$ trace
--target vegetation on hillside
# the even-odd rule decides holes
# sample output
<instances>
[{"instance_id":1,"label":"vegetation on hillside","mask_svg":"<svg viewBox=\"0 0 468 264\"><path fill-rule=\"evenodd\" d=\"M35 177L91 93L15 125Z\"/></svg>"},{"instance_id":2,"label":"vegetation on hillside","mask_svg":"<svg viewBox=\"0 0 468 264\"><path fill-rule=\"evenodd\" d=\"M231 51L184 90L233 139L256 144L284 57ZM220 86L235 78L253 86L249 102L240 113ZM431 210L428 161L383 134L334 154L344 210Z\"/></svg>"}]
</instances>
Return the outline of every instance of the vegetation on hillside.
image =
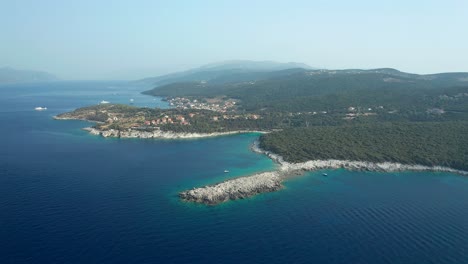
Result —
<instances>
[{"instance_id":1,"label":"vegetation on hillside","mask_svg":"<svg viewBox=\"0 0 468 264\"><path fill-rule=\"evenodd\" d=\"M288 129L268 134L262 135L260 139L260 146L265 149L281 155L289 162L303 162L308 160L325 159L332 159L379 162L397 162L405 164L419 164L431 166L437 165L451 167L463 170L468 170L468 122L422 123L377 123L348 126L326 126Z\"/></svg>"},{"instance_id":2,"label":"vegetation on hillside","mask_svg":"<svg viewBox=\"0 0 468 264\"><path fill-rule=\"evenodd\" d=\"M423 113L432 108L446 108L447 112L462 114L451 118L459 120L466 118L468 114L468 91L467 74L460 73L432 75L414 75L386 69L377 71L345 71L341 72L294 70L283 71L283 74L274 76L264 80L220 83L204 82L191 82L173 83L144 92L151 95L168 97L185 96L202 98L218 96L225 96L239 100L239 107L246 111L255 112L263 111L276 112L292 112L325 111L332 113L343 113L351 106L366 108L374 108L382 106L389 111L397 111L410 119L414 116L413 120L420 120ZM445 97L450 98L454 100L445 100Z\"/></svg>"}]
</instances>

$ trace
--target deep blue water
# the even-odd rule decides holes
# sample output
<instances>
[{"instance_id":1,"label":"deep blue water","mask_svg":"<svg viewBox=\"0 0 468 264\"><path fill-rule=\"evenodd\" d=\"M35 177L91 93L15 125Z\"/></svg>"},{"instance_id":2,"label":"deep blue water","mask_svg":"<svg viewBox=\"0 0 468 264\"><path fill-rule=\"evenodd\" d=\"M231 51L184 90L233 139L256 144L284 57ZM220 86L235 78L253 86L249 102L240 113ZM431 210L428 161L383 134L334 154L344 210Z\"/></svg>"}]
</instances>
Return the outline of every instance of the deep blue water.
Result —
<instances>
[{"instance_id":1,"label":"deep blue water","mask_svg":"<svg viewBox=\"0 0 468 264\"><path fill-rule=\"evenodd\" d=\"M176 199L178 191L235 176L273 169L274 165L269 159L249 151L248 147L257 135L243 135L190 141L136 140L106 139L89 135L80 129L88 124L81 121L56 121L51 117L58 113L105 100L127 104L132 97L139 106L166 106L164 102L137 93L143 89L121 82L64 82L52 84L0 86L0 263L329 263L468 263L468 178L444 173L408 173L388 174L363 172L329 171L329 177L321 177L322 171L289 180L284 190L214 207L184 203ZM49 110L42 112L32 111L35 106L46 106ZM226 169L232 171L228 176L222 172Z\"/></svg>"}]
</instances>

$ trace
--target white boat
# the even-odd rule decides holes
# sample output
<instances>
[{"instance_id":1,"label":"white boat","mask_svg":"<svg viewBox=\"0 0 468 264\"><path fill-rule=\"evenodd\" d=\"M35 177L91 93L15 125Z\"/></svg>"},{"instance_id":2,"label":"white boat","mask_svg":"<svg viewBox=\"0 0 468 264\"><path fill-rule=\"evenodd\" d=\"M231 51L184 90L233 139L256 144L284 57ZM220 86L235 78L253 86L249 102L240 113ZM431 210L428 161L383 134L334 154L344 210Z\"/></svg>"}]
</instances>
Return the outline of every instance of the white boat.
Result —
<instances>
[{"instance_id":1,"label":"white boat","mask_svg":"<svg viewBox=\"0 0 468 264\"><path fill-rule=\"evenodd\" d=\"M134 102L134 99L130 99L130 102Z\"/></svg>"},{"instance_id":2,"label":"white boat","mask_svg":"<svg viewBox=\"0 0 468 264\"><path fill-rule=\"evenodd\" d=\"M326 173L321 174L326 177L327 176L329 175Z\"/></svg>"},{"instance_id":3,"label":"white boat","mask_svg":"<svg viewBox=\"0 0 468 264\"><path fill-rule=\"evenodd\" d=\"M47 107L35 107L35 110L38 111L42 111L47 110Z\"/></svg>"},{"instance_id":4,"label":"white boat","mask_svg":"<svg viewBox=\"0 0 468 264\"><path fill-rule=\"evenodd\" d=\"M224 170L224 173L229 173L229 170Z\"/></svg>"},{"instance_id":5,"label":"white boat","mask_svg":"<svg viewBox=\"0 0 468 264\"><path fill-rule=\"evenodd\" d=\"M108 104L111 102L107 101L104 100L99 103L101 104Z\"/></svg>"}]
</instances>

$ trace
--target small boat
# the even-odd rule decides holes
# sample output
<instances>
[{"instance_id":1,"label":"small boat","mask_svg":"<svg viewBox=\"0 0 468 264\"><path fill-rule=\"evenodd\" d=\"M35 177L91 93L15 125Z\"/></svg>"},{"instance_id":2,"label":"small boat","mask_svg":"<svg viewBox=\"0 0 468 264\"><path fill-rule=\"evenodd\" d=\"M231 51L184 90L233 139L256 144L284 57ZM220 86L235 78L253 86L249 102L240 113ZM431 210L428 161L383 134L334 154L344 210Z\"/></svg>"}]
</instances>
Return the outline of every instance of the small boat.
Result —
<instances>
[{"instance_id":1,"label":"small boat","mask_svg":"<svg viewBox=\"0 0 468 264\"><path fill-rule=\"evenodd\" d=\"M111 102L107 101L104 100L99 103L101 104L108 104Z\"/></svg>"},{"instance_id":2,"label":"small boat","mask_svg":"<svg viewBox=\"0 0 468 264\"><path fill-rule=\"evenodd\" d=\"M229 170L224 170L224 173L229 173Z\"/></svg>"},{"instance_id":3,"label":"small boat","mask_svg":"<svg viewBox=\"0 0 468 264\"><path fill-rule=\"evenodd\" d=\"M325 177L329 175L327 173L323 173L322 176L326 176Z\"/></svg>"},{"instance_id":4,"label":"small boat","mask_svg":"<svg viewBox=\"0 0 468 264\"><path fill-rule=\"evenodd\" d=\"M42 111L47 110L47 107L35 107L35 110L38 111Z\"/></svg>"},{"instance_id":5,"label":"small boat","mask_svg":"<svg viewBox=\"0 0 468 264\"><path fill-rule=\"evenodd\" d=\"M130 102L134 102L134 99L130 99Z\"/></svg>"}]
</instances>

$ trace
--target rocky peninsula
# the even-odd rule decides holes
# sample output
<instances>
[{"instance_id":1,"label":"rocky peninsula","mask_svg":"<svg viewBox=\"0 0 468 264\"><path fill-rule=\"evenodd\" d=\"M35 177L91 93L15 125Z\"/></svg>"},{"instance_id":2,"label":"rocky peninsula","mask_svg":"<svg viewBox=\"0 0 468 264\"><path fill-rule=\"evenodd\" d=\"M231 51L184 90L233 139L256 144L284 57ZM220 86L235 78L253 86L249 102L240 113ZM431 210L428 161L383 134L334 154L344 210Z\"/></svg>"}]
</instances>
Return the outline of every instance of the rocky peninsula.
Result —
<instances>
[{"instance_id":1,"label":"rocky peninsula","mask_svg":"<svg viewBox=\"0 0 468 264\"><path fill-rule=\"evenodd\" d=\"M301 175L308 171L322 170L327 169L345 169L353 171L401 172L406 171L416 171L447 172L462 175L468 175L468 171L457 170L452 168L437 166L412 165L388 162L379 163L360 161L338 160L313 160L301 163L291 163L284 161L283 157L271 152L260 149L256 141L252 146L252 150L266 155L279 165L276 171L266 172L228 180L214 185L211 185L180 192L179 196L182 200L210 205L216 205L231 200L243 199L249 197L262 193L277 191L283 187L282 182L293 175Z\"/></svg>"},{"instance_id":2,"label":"rocky peninsula","mask_svg":"<svg viewBox=\"0 0 468 264\"><path fill-rule=\"evenodd\" d=\"M281 182L282 182L281 172L266 172L246 177L242 177L229 180L216 184L181 192L179 195L181 199L188 201L206 204L209 205L214 205L231 200L243 199L257 194L276 191L282 188Z\"/></svg>"},{"instance_id":3,"label":"rocky peninsula","mask_svg":"<svg viewBox=\"0 0 468 264\"><path fill-rule=\"evenodd\" d=\"M99 135L105 137L128 138L140 138L147 139L151 138L164 139L191 139L221 136L244 133L267 133L257 126L260 115L244 114L220 114L216 112L205 110L155 109L134 107L125 105L105 104L80 108L70 112L57 115L53 119L62 120L82 120L96 123L93 127L83 128L93 135Z\"/></svg>"}]
</instances>

